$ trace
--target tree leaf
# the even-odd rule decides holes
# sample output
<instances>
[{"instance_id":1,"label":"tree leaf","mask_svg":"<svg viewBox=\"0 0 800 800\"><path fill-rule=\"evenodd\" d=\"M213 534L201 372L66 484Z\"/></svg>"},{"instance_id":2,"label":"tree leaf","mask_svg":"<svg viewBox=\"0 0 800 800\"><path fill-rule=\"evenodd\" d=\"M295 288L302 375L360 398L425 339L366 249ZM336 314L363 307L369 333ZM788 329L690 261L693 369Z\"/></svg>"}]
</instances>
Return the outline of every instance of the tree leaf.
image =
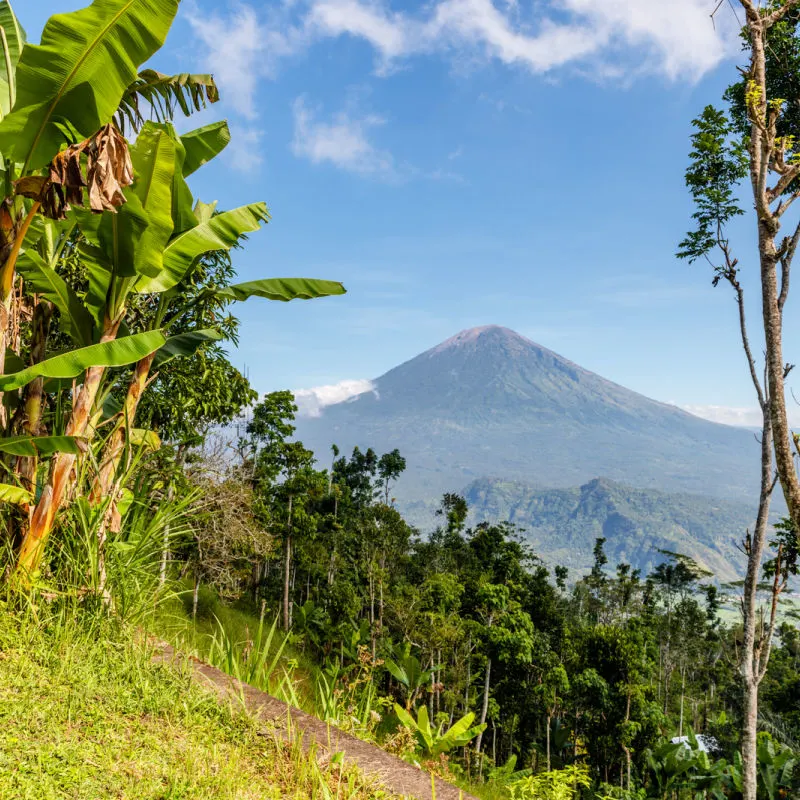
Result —
<instances>
[{"instance_id":1,"label":"tree leaf","mask_svg":"<svg viewBox=\"0 0 800 800\"><path fill-rule=\"evenodd\" d=\"M425 743L427 749L431 752L433 745L433 737L430 724L427 706L423 703L418 710L417 728Z\"/></svg>"},{"instance_id":2,"label":"tree leaf","mask_svg":"<svg viewBox=\"0 0 800 800\"><path fill-rule=\"evenodd\" d=\"M258 280L236 284L214 291L216 296L229 299L233 301L243 301L254 296L285 302L295 299L311 299L326 296L346 294L346 290L341 283L327 280L300 278L277 278Z\"/></svg>"},{"instance_id":3,"label":"tree leaf","mask_svg":"<svg viewBox=\"0 0 800 800\"><path fill-rule=\"evenodd\" d=\"M166 126L147 122L138 135L135 145L131 149L131 156L134 168L135 178L130 190L138 197L148 224L138 239L132 243L134 250L133 263L137 273L149 276L157 276L162 267L163 252L173 232L172 197L176 166L176 145L174 133Z\"/></svg>"},{"instance_id":4,"label":"tree leaf","mask_svg":"<svg viewBox=\"0 0 800 800\"><path fill-rule=\"evenodd\" d=\"M21 487L7 484L0 484L0 502L10 503L16 505L22 505L30 503L32 499L31 493Z\"/></svg>"},{"instance_id":5,"label":"tree leaf","mask_svg":"<svg viewBox=\"0 0 800 800\"><path fill-rule=\"evenodd\" d=\"M20 256L17 262L17 270L24 278L29 289L41 295L55 306L60 312L59 326L80 346L90 345L92 338L92 318L74 291L58 273L53 269L34 250L28 250Z\"/></svg>"},{"instance_id":6,"label":"tree leaf","mask_svg":"<svg viewBox=\"0 0 800 800\"><path fill-rule=\"evenodd\" d=\"M136 362L163 346L166 340L162 332L157 330L137 334L71 351L54 357L12 374L0 375L0 391L8 391L20 388L39 376L51 378L69 378L77 376L90 367L118 367Z\"/></svg>"},{"instance_id":7,"label":"tree leaf","mask_svg":"<svg viewBox=\"0 0 800 800\"><path fill-rule=\"evenodd\" d=\"M9 0L0 0L0 26L4 31L7 53L3 47L4 52L0 53L0 109L5 116L9 113L11 106L11 97L13 93L9 91L10 85L13 86L15 69L26 40L26 34L15 15ZM8 64L13 74L9 77Z\"/></svg>"},{"instance_id":8,"label":"tree leaf","mask_svg":"<svg viewBox=\"0 0 800 800\"><path fill-rule=\"evenodd\" d=\"M410 685L409 678L405 670L399 665L390 659L386 657L384 665L393 677L401 684L410 689Z\"/></svg>"},{"instance_id":9,"label":"tree leaf","mask_svg":"<svg viewBox=\"0 0 800 800\"><path fill-rule=\"evenodd\" d=\"M260 229L261 223L269 219L266 203L260 202L215 215L173 238L164 252L163 267L161 274L153 278L142 277L136 284L136 290L145 293L166 291L179 283L189 271L199 256L212 251L227 250L237 243L243 234Z\"/></svg>"},{"instance_id":10,"label":"tree leaf","mask_svg":"<svg viewBox=\"0 0 800 800\"><path fill-rule=\"evenodd\" d=\"M0 452L15 456L32 457L41 455L46 456L58 452L68 453L77 455L85 451L87 447L86 441L78 437L66 436L43 436L39 437L21 436L0 438Z\"/></svg>"},{"instance_id":11,"label":"tree leaf","mask_svg":"<svg viewBox=\"0 0 800 800\"><path fill-rule=\"evenodd\" d=\"M64 121L83 138L87 138L110 121L127 89L137 76L137 68L162 46L178 7L178 0L95 0L89 7L70 13L52 16L45 25L39 45L25 45L16 70L17 94L14 109L0 124L0 150L13 160L23 164L23 173L43 167L66 141L63 126Z\"/></svg>"},{"instance_id":12,"label":"tree leaf","mask_svg":"<svg viewBox=\"0 0 800 800\"><path fill-rule=\"evenodd\" d=\"M402 708L399 704L395 703L394 708L395 713L402 724L414 732L418 731L418 727L416 722L409 712Z\"/></svg>"},{"instance_id":13,"label":"tree leaf","mask_svg":"<svg viewBox=\"0 0 800 800\"><path fill-rule=\"evenodd\" d=\"M227 146L230 141L231 137L227 122L223 120L197 129L181 135L181 140L184 146L186 153L183 165L183 176L187 177L216 156Z\"/></svg>"},{"instance_id":14,"label":"tree leaf","mask_svg":"<svg viewBox=\"0 0 800 800\"><path fill-rule=\"evenodd\" d=\"M167 75L151 69L141 71L124 93L115 119L119 128L123 130L126 119L134 131L138 131L145 120L140 107L140 101L144 100L149 106L151 118L161 122L171 122L179 108L185 116L205 108L207 103L213 103L219 101L219 93L212 74L187 74Z\"/></svg>"},{"instance_id":15,"label":"tree leaf","mask_svg":"<svg viewBox=\"0 0 800 800\"><path fill-rule=\"evenodd\" d=\"M153 363L153 371L177 357L193 355L202 345L212 341L218 341L224 338L222 333L215 329L202 329L175 335L168 338L165 345L158 351Z\"/></svg>"},{"instance_id":16,"label":"tree leaf","mask_svg":"<svg viewBox=\"0 0 800 800\"><path fill-rule=\"evenodd\" d=\"M129 441L133 446L143 448L152 451L156 451L160 449L161 445L161 439L155 431L143 429L135 428L129 431L128 435Z\"/></svg>"}]
</instances>

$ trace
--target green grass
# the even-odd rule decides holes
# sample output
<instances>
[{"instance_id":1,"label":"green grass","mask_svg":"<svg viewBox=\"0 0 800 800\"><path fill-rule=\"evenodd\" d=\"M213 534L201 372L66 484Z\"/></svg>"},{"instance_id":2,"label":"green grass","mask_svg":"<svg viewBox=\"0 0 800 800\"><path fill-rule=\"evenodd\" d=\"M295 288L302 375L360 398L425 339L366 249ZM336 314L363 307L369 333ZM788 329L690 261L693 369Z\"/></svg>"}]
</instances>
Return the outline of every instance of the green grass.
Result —
<instances>
[{"instance_id":1,"label":"green grass","mask_svg":"<svg viewBox=\"0 0 800 800\"><path fill-rule=\"evenodd\" d=\"M191 654L254 686L268 692L298 708L312 714L316 713L314 689L318 667L303 654L296 651L277 623L270 637L270 630L276 622L275 610L266 609L263 621L259 619L259 612L244 601L232 606L219 601L210 590L202 591L198 617L191 619L191 589L185 589L161 602L148 626L152 632L168 641L183 652ZM275 667L269 674L252 671L249 667L260 661Z\"/></svg>"},{"instance_id":2,"label":"green grass","mask_svg":"<svg viewBox=\"0 0 800 800\"><path fill-rule=\"evenodd\" d=\"M283 744L236 708L222 707L184 673L168 666L152 664L150 650L128 630L96 615L77 616L40 609L49 619L36 621L30 612L15 615L0 605L0 797L24 800L127 798L150 800L282 798L350 798L354 800L388 797L354 772L333 764L325 772L296 745Z\"/></svg>"}]
</instances>

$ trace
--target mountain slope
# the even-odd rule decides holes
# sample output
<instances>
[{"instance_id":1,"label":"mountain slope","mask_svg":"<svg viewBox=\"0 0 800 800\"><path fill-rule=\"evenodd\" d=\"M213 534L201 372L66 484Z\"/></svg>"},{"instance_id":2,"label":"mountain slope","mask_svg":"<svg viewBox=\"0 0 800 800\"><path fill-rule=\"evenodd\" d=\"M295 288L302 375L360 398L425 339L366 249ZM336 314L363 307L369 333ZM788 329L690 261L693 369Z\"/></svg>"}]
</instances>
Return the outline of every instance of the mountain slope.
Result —
<instances>
[{"instance_id":1,"label":"mountain slope","mask_svg":"<svg viewBox=\"0 0 800 800\"><path fill-rule=\"evenodd\" d=\"M637 489L600 478L581 486L567 489L540 490L522 483L485 479L474 481L464 491L474 521L510 520L525 530L525 538L549 565L563 564L572 572L585 571L592 565L592 550L596 537L606 537L605 550L612 565L625 561L646 574L665 558L657 550L666 550L689 555L723 581L741 578L744 560L735 545L744 538L745 529L752 527L754 510L750 505L731 501L710 502L695 495L673 494Z\"/></svg>"},{"instance_id":2,"label":"mountain slope","mask_svg":"<svg viewBox=\"0 0 800 800\"><path fill-rule=\"evenodd\" d=\"M575 486L600 475L640 487L734 498L753 497L757 488L758 445L751 432L712 423L614 384L505 328L490 326L466 330L376 379L374 391L326 408L318 418L298 420L298 436L325 461L332 442L347 452L355 445L386 451L398 447L407 460L408 470L398 489L398 498L406 501L427 500L444 491L459 490L470 481L485 476L519 480L544 487Z\"/></svg>"}]
</instances>

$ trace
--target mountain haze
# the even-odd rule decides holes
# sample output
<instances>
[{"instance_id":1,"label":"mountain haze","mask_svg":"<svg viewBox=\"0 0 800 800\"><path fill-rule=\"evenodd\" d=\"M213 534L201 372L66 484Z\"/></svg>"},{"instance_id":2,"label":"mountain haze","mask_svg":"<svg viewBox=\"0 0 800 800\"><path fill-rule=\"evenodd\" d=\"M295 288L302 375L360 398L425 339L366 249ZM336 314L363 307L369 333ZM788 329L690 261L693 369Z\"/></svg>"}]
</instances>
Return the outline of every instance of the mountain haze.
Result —
<instances>
[{"instance_id":1,"label":"mountain haze","mask_svg":"<svg viewBox=\"0 0 800 800\"><path fill-rule=\"evenodd\" d=\"M333 442L347 453L354 445L383 452L398 447L407 460L407 471L396 491L400 503L435 499L442 491L459 491L474 479L488 477L516 480L544 488L582 485L600 475L636 487L741 499L754 497L758 486L758 445L751 432L703 420L672 406L649 399L603 378L504 327L488 326L466 330L375 379L375 390L324 409L319 417L298 420L298 437L324 461Z\"/></svg>"}]
</instances>

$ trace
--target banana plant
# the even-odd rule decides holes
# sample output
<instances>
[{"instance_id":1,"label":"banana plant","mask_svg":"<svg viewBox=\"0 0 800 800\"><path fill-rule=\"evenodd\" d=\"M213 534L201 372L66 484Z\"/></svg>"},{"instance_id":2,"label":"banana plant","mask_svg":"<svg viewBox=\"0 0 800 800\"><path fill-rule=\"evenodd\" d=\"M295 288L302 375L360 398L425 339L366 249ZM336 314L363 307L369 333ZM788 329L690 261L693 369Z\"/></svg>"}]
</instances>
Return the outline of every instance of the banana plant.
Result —
<instances>
[{"instance_id":1,"label":"banana plant","mask_svg":"<svg viewBox=\"0 0 800 800\"><path fill-rule=\"evenodd\" d=\"M258 280L203 292L187 303L188 286L202 256L212 251L227 250L238 242L244 233L257 229L267 218L266 206L261 203L215 214L212 206L194 203L184 179L197 168L198 163L210 160L226 145L229 137L220 134L221 125L209 126L179 137L170 124L145 123L132 153L136 171L150 174L148 196L159 195L161 208L172 208L171 235L161 255L160 270L153 269L154 259L133 257L141 274L131 288L136 294L159 294L154 313L144 321L150 328L168 332L193 303L212 300L220 304L244 300L256 296L282 301L311 298L343 293L340 283L295 278ZM106 441L97 476L89 498L95 503L114 495L112 484L119 467L125 444L125 431L133 425L140 400L154 364L169 357L190 355L206 343L222 338L219 331L195 329L172 336L162 350L147 355L135 365L123 407L114 430Z\"/></svg>"},{"instance_id":2,"label":"banana plant","mask_svg":"<svg viewBox=\"0 0 800 800\"><path fill-rule=\"evenodd\" d=\"M182 302L181 290L204 254L230 248L269 219L264 202L217 213L214 206L194 202L185 178L216 155L230 139L226 124L218 122L179 137L168 123L143 122L138 100L151 103L156 118L169 116L178 108L187 113L217 99L216 87L208 76L166 76L137 68L162 45L177 10L178 0L96 0L83 10L50 18L37 45L26 44L7 0L0 0L0 39L6 56L0 76L8 85L8 109L0 121L0 144L6 200L0 207L0 363L0 394L22 393L31 403L26 432L33 439L39 414L34 407L48 381L74 380L69 417L63 432L68 441L91 441L101 389L109 369L134 365L124 408L103 455L95 496L106 496L116 473L126 430L132 428L137 405L160 351L164 358L187 353L218 336L214 331L182 331L167 339ZM24 275L28 289L38 294L45 342L47 313L57 309L62 331L70 336L75 348L47 358L43 347L31 353L30 363L7 369L5 362L17 272ZM37 570L58 509L74 491L76 451L57 451L22 538L15 575L24 585ZM215 302L228 303L256 296L283 301L344 293L340 283L302 279L272 279L238 284L221 289ZM58 271L59 247L80 240L78 256L88 276L88 289L78 294ZM157 309L135 333L128 329L129 304L142 295ZM111 120L117 115L141 130L133 147L127 142ZM32 490L33 477L28 468L27 481Z\"/></svg>"},{"instance_id":3,"label":"banana plant","mask_svg":"<svg viewBox=\"0 0 800 800\"><path fill-rule=\"evenodd\" d=\"M9 325L15 315L13 306L16 265L25 237L39 213L59 217L70 204L83 203L83 186L89 189L89 205L97 211L123 202L121 187L128 183L126 144L110 123L131 84L137 80L139 66L161 48L178 8L178 0L97 0L83 10L53 16L44 27L39 45L28 44L8 0L0 4L3 52L0 93L7 88L6 101L0 100L0 151L3 157L4 202L0 223L0 373L4 372ZM74 177L83 157L87 162L87 175L75 185L65 186L66 177Z\"/></svg>"},{"instance_id":4,"label":"banana plant","mask_svg":"<svg viewBox=\"0 0 800 800\"><path fill-rule=\"evenodd\" d=\"M792 749L780 745L776 746L774 741L769 734L762 732L759 736L757 748L757 763L759 783L765 797L769 800L778 800L784 797L797 796L792 793L800 788L800 782L795 777L797 759Z\"/></svg>"},{"instance_id":5,"label":"banana plant","mask_svg":"<svg viewBox=\"0 0 800 800\"><path fill-rule=\"evenodd\" d=\"M440 723L438 727L433 727L430 722L427 708L423 703L418 710L416 719L405 709L398 704L394 704L394 709L398 718L403 725L413 732L417 741L418 749L422 756L428 758L437 758L441 755L453 749L465 746L482 732L486 728L486 724L471 726L476 716L471 711L444 731L444 721Z\"/></svg>"},{"instance_id":6,"label":"banana plant","mask_svg":"<svg viewBox=\"0 0 800 800\"><path fill-rule=\"evenodd\" d=\"M395 678L404 689L406 697L406 709L410 710L424 688L431 680L433 673L432 669L423 670L420 663L419 659L410 652L410 646L407 642L397 648L394 660L389 658L385 659L385 665L390 674Z\"/></svg>"}]
</instances>

